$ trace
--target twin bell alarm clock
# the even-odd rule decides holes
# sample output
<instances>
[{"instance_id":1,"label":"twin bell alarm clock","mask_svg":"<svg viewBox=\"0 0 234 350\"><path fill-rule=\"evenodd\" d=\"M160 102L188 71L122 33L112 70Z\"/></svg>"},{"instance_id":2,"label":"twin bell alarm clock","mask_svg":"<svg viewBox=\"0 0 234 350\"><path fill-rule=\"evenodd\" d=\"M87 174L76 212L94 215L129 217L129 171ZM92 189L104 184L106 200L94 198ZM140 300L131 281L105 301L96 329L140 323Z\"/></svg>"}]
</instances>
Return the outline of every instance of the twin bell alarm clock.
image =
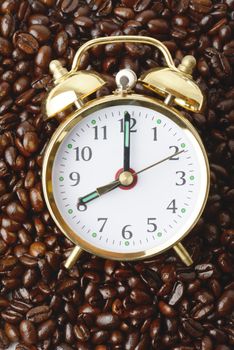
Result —
<instances>
[{"instance_id":1,"label":"twin bell alarm clock","mask_svg":"<svg viewBox=\"0 0 234 350\"><path fill-rule=\"evenodd\" d=\"M49 66L54 79L54 86L49 93L45 102L45 118L56 118L60 112L68 112L53 135L45 151L42 172L43 191L48 209L56 225L76 245L65 264L68 269L76 262L83 250L108 259L125 260L134 260L146 258L173 248L188 267L193 261L181 241L194 227L202 213L208 196L210 175L206 152L198 133L189 121L176 109L177 105L191 112L198 112L202 109L204 97L199 87L192 79L192 72L196 62L193 56L185 56L177 69L168 50L160 41L153 38L140 36L114 36L95 39L87 42L77 51L70 71L64 68L59 61L52 61ZM102 88L106 82L97 72L89 70L79 70L80 61L84 53L94 46L120 42L152 45L161 51L168 66L154 68L145 72L139 77L130 69L120 70L115 76L116 88L110 95L96 98L94 93ZM134 89L137 82L153 92L152 96L135 93Z\"/></svg>"}]
</instances>

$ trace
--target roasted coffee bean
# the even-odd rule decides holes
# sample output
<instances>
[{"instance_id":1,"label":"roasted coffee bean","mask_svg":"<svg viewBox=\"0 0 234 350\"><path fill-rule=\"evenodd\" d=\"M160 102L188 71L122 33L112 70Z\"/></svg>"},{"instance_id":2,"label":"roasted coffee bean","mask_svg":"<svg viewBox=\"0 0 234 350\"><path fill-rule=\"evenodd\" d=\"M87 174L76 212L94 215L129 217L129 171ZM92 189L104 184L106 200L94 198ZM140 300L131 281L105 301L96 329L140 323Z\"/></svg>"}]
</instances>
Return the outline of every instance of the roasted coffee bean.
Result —
<instances>
[{"instance_id":1,"label":"roasted coffee bean","mask_svg":"<svg viewBox=\"0 0 234 350\"><path fill-rule=\"evenodd\" d=\"M36 38L38 42L43 43L41 42L46 42L50 37L50 30L45 26L41 24L41 25L34 24L29 27L29 33L35 38Z\"/></svg>"},{"instance_id":2,"label":"roasted coffee bean","mask_svg":"<svg viewBox=\"0 0 234 350\"><path fill-rule=\"evenodd\" d=\"M84 324L80 323L82 324L76 325L74 326L73 330L76 338L81 341L84 342L88 341L90 337L90 333L88 327Z\"/></svg>"},{"instance_id":3,"label":"roasted coffee bean","mask_svg":"<svg viewBox=\"0 0 234 350\"><path fill-rule=\"evenodd\" d=\"M46 305L41 305L43 306L37 306L33 308L28 311L26 316L28 320L32 321L34 323L40 323L49 319L51 315L52 312L50 308Z\"/></svg>"},{"instance_id":4,"label":"roasted coffee bean","mask_svg":"<svg viewBox=\"0 0 234 350\"><path fill-rule=\"evenodd\" d=\"M21 33L17 35L16 43L17 43L18 48L27 54L31 55L36 53L39 48L39 45L37 41L31 34L25 33Z\"/></svg>"},{"instance_id":5,"label":"roasted coffee bean","mask_svg":"<svg viewBox=\"0 0 234 350\"><path fill-rule=\"evenodd\" d=\"M64 31L60 31L56 36L54 40L54 48L58 56L62 56L66 51L68 46L68 34L63 30Z\"/></svg>"},{"instance_id":6,"label":"roasted coffee bean","mask_svg":"<svg viewBox=\"0 0 234 350\"><path fill-rule=\"evenodd\" d=\"M234 289L229 289L231 290L224 291L223 293L218 300L217 306L217 310L220 316L224 316L232 312L232 311L234 307Z\"/></svg>"},{"instance_id":7,"label":"roasted coffee bean","mask_svg":"<svg viewBox=\"0 0 234 350\"><path fill-rule=\"evenodd\" d=\"M158 305L159 306L159 310L166 316L170 318L171 317L175 317L176 314L174 309L169 305L164 302L165 301L160 301Z\"/></svg>"},{"instance_id":8,"label":"roasted coffee bean","mask_svg":"<svg viewBox=\"0 0 234 350\"><path fill-rule=\"evenodd\" d=\"M100 313L96 318L96 325L102 329L114 329L119 326L120 322L119 318L117 316L110 313Z\"/></svg>"},{"instance_id":9,"label":"roasted coffee bean","mask_svg":"<svg viewBox=\"0 0 234 350\"><path fill-rule=\"evenodd\" d=\"M188 320L184 320L182 324L186 332L191 336L195 338L197 337L201 337L204 331L204 329L200 323L192 319L186 319Z\"/></svg>"},{"instance_id":10,"label":"roasted coffee bean","mask_svg":"<svg viewBox=\"0 0 234 350\"><path fill-rule=\"evenodd\" d=\"M19 327L20 333L20 334L22 338L26 345L31 345L36 344L37 340L37 335L36 330L32 322L30 321L22 320Z\"/></svg>"},{"instance_id":11,"label":"roasted coffee bean","mask_svg":"<svg viewBox=\"0 0 234 350\"><path fill-rule=\"evenodd\" d=\"M169 32L169 27L167 21L163 19L153 19L148 22L148 25L150 33L155 34L165 34Z\"/></svg>"},{"instance_id":12,"label":"roasted coffee bean","mask_svg":"<svg viewBox=\"0 0 234 350\"><path fill-rule=\"evenodd\" d=\"M151 304L152 300L150 296L148 294L141 290L135 289L134 288L131 292L130 297L132 301L136 304Z\"/></svg>"},{"instance_id":13,"label":"roasted coffee bean","mask_svg":"<svg viewBox=\"0 0 234 350\"><path fill-rule=\"evenodd\" d=\"M56 322L53 320L47 320L47 321L40 323L37 329L38 338L40 341L48 339L53 334L56 329Z\"/></svg>"},{"instance_id":14,"label":"roasted coffee bean","mask_svg":"<svg viewBox=\"0 0 234 350\"><path fill-rule=\"evenodd\" d=\"M40 48L35 58L35 64L39 67L43 69L47 69L49 65L50 59L51 61L52 52L51 47L46 45L45 45L41 47Z\"/></svg>"},{"instance_id":15,"label":"roasted coffee bean","mask_svg":"<svg viewBox=\"0 0 234 350\"><path fill-rule=\"evenodd\" d=\"M12 46L10 42L6 39L2 37L0 37L0 54L6 57L10 56L12 50Z\"/></svg>"},{"instance_id":16,"label":"roasted coffee bean","mask_svg":"<svg viewBox=\"0 0 234 350\"><path fill-rule=\"evenodd\" d=\"M136 307L128 312L129 317L138 319L144 319L153 315L154 311L154 308L151 306L146 305L144 306L140 306Z\"/></svg>"},{"instance_id":17,"label":"roasted coffee bean","mask_svg":"<svg viewBox=\"0 0 234 350\"><path fill-rule=\"evenodd\" d=\"M11 342L18 342L20 338L20 335L17 327L12 324L6 322L5 325L4 329L6 334L8 338Z\"/></svg>"}]
</instances>

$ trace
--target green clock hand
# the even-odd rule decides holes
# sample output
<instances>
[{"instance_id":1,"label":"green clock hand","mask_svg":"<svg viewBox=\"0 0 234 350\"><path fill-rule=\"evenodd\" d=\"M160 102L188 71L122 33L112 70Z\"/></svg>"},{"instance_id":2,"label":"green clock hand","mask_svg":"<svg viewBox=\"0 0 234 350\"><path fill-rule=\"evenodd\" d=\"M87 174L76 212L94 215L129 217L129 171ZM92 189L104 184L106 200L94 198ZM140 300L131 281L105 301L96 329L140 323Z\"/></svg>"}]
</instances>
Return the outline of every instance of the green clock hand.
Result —
<instances>
[{"instance_id":1,"label":"green clock hand","mask_svg":"<svg viewBox=\"0 0 234 350\"><path fill-rule=\"evenodd\" d=\"M130 167L130 114L126 111L124 114L124 163L123 167L124 171L129 171Z\"/></svg>"}]
</instances>

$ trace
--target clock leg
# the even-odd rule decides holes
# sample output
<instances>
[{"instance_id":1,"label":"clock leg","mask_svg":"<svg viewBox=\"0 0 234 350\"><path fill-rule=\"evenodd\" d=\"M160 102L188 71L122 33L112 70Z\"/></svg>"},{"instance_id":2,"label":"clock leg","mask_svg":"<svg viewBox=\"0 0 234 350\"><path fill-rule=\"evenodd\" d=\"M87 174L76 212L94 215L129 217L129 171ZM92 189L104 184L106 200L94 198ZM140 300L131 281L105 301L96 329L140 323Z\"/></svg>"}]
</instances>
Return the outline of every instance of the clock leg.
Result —
<instances>
[{"instance_id":1,"label":"clock leg","mask_svg":"<svg viewBox=\"0 0 234 350\"><path fill-rule=\"evenodd\" d=\"M182 244L182 243L178 242L180 243L177 243L177 244L173 246L173 248L177 254L187 267L188 266L189 266L193 264L193 261L191 257L186 249Z\"/></svg>"},{"instance_id":2,"label":"clock leg","mask_svg":"<svg viewBox=\"0 0 234 350\"><path fill-rule=\"evenodd\" d=\"M73 250L70 255L67 259L64 265L67 269L69 269L73 267L73 266L76 262L81 254L83 250L77 245Z\"/></svg>"}]
</instances>

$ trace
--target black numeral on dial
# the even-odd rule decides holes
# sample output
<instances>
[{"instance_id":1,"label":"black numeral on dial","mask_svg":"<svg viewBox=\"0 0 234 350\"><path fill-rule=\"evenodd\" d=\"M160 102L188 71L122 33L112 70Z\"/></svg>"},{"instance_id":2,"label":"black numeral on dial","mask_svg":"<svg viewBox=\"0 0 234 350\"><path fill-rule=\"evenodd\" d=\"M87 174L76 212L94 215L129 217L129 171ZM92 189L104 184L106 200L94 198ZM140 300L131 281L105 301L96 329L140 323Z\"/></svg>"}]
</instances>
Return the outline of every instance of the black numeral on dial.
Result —
<instances>
[{"instance_id":1,"label":"black numeral on dial","mask_svg":"<svg viewBox=\"0 0 234 350\"><path fill-rule=\"evenodd\" d=\"M69 174L69 178L74 182L70 185L73 186L77 186L80 182L80 174L77 172L72 172Z\"/></svg>"},{"instance_id":2,"label":"black numeral on dial","mask_svg":"<svg viewBox=\"0 0 234 350\"><path fill-rule=\"evenodd\" d=\"M127 240L131 239L133 237L133 233L127 228L131 227L131 225L127 225L123 227L122 232L122 237Z\"/></svg>"},{"instance_id":3,"label":"black numeral on dial","mask_svg":"<svg viewBox=\"0 0 234 350\"><path fill-rule=\"evenodd\" d=\"M151 233L156 231L157 230L157 226L155 222L156 220L156 218L148 218L147 220L147 224L151 227L147 229L148 230L146 231Z\"/></svg>"},{"instance_id":4,"label":"black numeral on dial","mask_svg":"<svg viewBox=\"0 0 234 350\"><path fill-rule=\"evenodd\" d=\"M157 141L158 139L158 131L157 127L154 127L152 128L153 132L154 135L152 136L154 136L153 141Z\"/></svg>"},{"instance_id":5,"label":"black numeral on dial","mask_svg":"<svg viewBox=\"0 0 234 350\"><path fill-rule=\"evenodd\" d=\"M186 182L185 175L187 174L183 171L177 171L176 174L179 174L179 180L182 180L175 183L177 184L175 185L179 186L183 186Z\"/></svg>"},{"instance_id":6,"label":"black numeral on dial","mask_svg":"<svg viewBox=\"0 0 234 350\"><path fill-rule=\"evenodd\" d=\"M175 146L169 146L169 149L173 149L174 150L174 154L175 153L179 152L179 147ZM179 156L173 156L169 159L172 160L179 160Z\"/></svg>"},{"instance_id":7,"label":"black numeral on dial","mask_svg":"<svg viewBox=\"0 0 234 350\"><path fill-rule=\"evenodd\" d=\"M99 232L103 232L105 226L107 222L108 218L98 218L97 220L99 221L97 222L102 221L103 221L101 226Z\"/></svg>"},{"instance_id":8,"label":"black numeral on dial","mask_svg":"<svg viewBox=\"0 0 234 350\"><path fill-rule=\"evenodd\" d=\"M85 161L89 161L92 157L92 149L88 146L86 146L80 149L80 147L78 147L74 148L74 149L76 153L76 161L80 161L81 159Z\"/></svg>"},{"instance_id":9,"label":"black numeral on dial","mask_svg":"<svg viewBox=\"0 0 234 350\"><path fill-rule=\"evenodd\" d=\"M101 139L106 140L107 140L107 127L105 126L102 127L94 126L94 139L97 140L101 138Z\"/></svg>"},{"instance_id":10,"label":"black numeral on dial","mask_svg":"<svg viewBox=\"0 0 234 350\"><path fill-rule=\"evenodd\" d=\"M176 202L174 198L169 204L167 208L167 210L172 210L173 213L176 213L176 211L178 208L176 206Z\"/></svg>"},{"instance_id":11,"label":"black numeral on dial","mask_svg":"<svg viewBox=\"0 0 234 350\"><path fill-rule=\"evenodd\" d=\"M130 120L130 132L137 132L137 128L136 130L135 128L137 122L136 119L131 117ZM124 120L123 118L119 120L120 122L120 132L123 133L124 131Z\"/></svg>"}]
</instances>

